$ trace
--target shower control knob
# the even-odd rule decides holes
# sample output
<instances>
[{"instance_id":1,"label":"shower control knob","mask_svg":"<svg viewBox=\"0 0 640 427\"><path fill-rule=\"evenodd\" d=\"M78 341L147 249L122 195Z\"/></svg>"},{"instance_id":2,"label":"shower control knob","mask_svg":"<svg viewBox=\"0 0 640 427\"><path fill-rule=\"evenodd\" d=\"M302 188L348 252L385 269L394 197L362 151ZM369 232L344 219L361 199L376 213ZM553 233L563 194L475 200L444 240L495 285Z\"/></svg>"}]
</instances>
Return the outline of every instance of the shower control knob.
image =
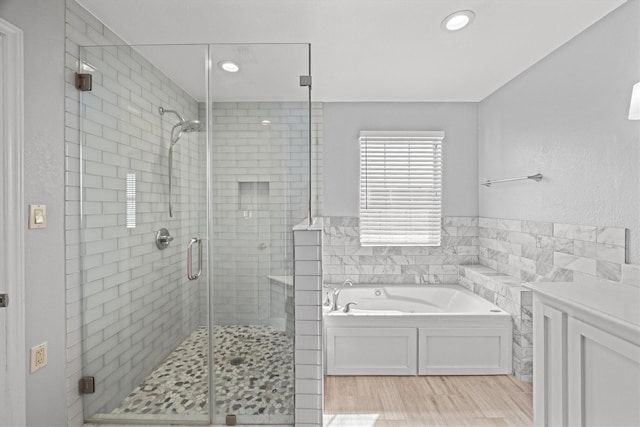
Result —
<instances>
[{"instance_id":1,"label":"shower control knob","mask_svg":"<svg viewBox=\"0 0 640 427\"><path fill-rule=\"evenodd\" d=\"M169 231L165 228L160 228L156 233L155 242L157 247L161 250L166 249L169 245L170 242L174 240L174 237L170 236Z\"/></svg>"},{"instance_id":2,"label":"shower control knob","mask_svg":"<svg viewBox=\"0 0 640 427\"><path fill-rule=\"evenodd\" d=\"M267 248L269 246L265 243L260 243L262 244L258 244L260 245L258 246L260 250L263 250Z\"/></svg>"}]
</instances>

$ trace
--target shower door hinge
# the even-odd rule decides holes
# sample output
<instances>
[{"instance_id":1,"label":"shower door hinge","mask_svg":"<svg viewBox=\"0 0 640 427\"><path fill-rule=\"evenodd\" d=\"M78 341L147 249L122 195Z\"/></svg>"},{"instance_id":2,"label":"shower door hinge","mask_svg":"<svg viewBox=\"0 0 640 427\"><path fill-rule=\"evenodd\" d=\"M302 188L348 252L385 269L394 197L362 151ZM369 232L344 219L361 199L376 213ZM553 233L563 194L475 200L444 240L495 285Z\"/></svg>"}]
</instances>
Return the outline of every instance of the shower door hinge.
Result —
<instances>
[{"instance_id":1,"label":"shower door hinge","mask_svg":"<svg viewBox=\"0 0 640 427\"><path fill-rule=\"evenodd\" d=\"M92 75L87 73L76 73L75 81L75 85L78 90L83 91L91 91L92 89Z\"/></svg>"},{"instance_id":2,"label":"shower door hinge","mask_svg":"<svg viewBox=\"0 0 640 427\"><path fill-rule=\"evenodd\" d=\"M308 75L304 75L306 76L300 76L300 84L298 84L302 87L311 87L312 85L312 76Z\"/></svg>"},{"instance_id":3,"label":"shower door hinge","mask_svg":"<svg viewBox=\"0 0 640 427\"><path fill-rule=\"evenodd\" d=\"M7 307L9 302L8 298L8 294L0 294L0 308L2 308Z\"/></svg>"},{"instance_id":4,"label":"shower door hinge","mask_svg":"<svg viewBox=\"0 0 640 427\"><path fill-rule=\"evenodd\" d=\"M82 377L79 381L79 393L82 394L93 394L95 391L95 378L91 376L85 376L87 377Z\"/></svg>"}]
</instances>

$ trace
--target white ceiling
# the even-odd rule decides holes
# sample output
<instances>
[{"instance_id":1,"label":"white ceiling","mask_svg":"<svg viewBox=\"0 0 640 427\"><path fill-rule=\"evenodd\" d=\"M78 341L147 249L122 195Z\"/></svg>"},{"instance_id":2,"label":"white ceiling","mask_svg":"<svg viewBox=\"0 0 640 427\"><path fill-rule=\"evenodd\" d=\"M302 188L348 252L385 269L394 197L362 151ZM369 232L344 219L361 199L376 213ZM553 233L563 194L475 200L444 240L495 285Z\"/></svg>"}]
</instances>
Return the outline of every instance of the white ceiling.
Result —
<instances>
[{"instance_id":1,"label":"white ceiling","mask_svg":"<svg viewBox=\"0 0 640 427\"><path fill-rule=\"evenodd\" d=\"M223 59L237 59L242 71L233 75L216 70L212 85L216 100L263 100L304 99L304 91L298 87L297 76L307 73L306 45L269 46L265 43L312 43L313 101L480 101L627 0L77 0L129 44L165 44L218 43L212 49L213 65ZM174 48L169 52L157 47L139 47L141 52L199 101L204 99L205 47ZM470 27L455 33L445 33L440 26L442 19L456 10L472 9L477 17ZM221 45L247 42L250 46Z\"/></svg>"}]
</instances>

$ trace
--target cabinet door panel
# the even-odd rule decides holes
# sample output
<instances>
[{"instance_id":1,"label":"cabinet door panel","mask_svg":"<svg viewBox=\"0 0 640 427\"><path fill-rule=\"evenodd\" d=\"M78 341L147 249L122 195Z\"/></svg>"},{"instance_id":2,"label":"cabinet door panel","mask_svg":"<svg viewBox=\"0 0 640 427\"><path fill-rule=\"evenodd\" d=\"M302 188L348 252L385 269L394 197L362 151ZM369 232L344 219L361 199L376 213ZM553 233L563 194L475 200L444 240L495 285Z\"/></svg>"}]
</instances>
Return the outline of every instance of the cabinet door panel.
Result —
<instances>
[{"instance_id":1,"label":"cabinet door panel","mask_svg":"<svg viewBox=\"0 0 640 427\"><path fill-rule=\"evenodd\" d=\"M568 421L570 426L640 426L640 347L573 318L569 318L568 327Z\"/></svg>"},{"instance_id":2,"label":"cabinet door panel","mask_svg":"<svg viewBox=\"0 0 640 427\"><path fill-rule=\"evenodd\" d=\"M534 425L539 426L559 426L566 425L566 327L567 317L565 313L544 304L539 301L534 301L534 379L535 383L534 392Z\"/></svg>"}]
</instances>

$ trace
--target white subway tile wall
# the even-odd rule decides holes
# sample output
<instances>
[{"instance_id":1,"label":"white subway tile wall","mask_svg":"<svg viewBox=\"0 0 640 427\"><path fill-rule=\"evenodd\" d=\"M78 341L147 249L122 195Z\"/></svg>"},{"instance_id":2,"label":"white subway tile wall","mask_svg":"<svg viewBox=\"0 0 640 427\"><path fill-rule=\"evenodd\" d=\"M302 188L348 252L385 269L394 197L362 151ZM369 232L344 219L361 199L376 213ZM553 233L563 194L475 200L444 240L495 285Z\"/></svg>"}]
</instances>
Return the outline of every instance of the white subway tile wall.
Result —
<instances>
[{"instance_id":1,"label":"white subway tile wall","mask_svg":"<svg viewBox=\"0 0 640 427\"><path fill-rule=\"evenodd\" d=\"M306 253L305 261L296 261L294 281L295 285L295 328L296 332L295 349L296 354L295 363L296 394L295 407L295 423L296 427L322 426L323 390L322 347L322 316L321 312L322 264L321 256L322 250L322 231L318 229L301 230L295 229L294 234L295 253Z\"/></svg>"},{"instance_id":2,"label":"white subway tile wall","mask_svg":"<svg viewBox=\"0 0 640 427\"><path fill-rule=\"evenodd\" d=\"M213 102L212 107L213 122L212 127L211 179L212 193L212 240L213 262L212 269L213 314L216 324L234 324L251 325L270 324L269 276L291 276L293 272L293 256L292 227L307 217L308 185L308 104L303 102ZM315 153L321 153L322 104L312 104L312 133ZM321 160L314 162L316 173L321 173ZM266 117L272 122L268 127L260 123ZM321 208L318 203L313 203L316 211ZM316 202L322 199L317 192Z\"/></svg>"},{"instance_id":3,"label":"white subway tile wall","mask_svg":"<svg viewBox=\"0 0 640 427\"><path fill-rule=\"evenodd\" d=\"M188 118L198 118L198 103L130 47L122 46L123 42L73 1L67 1L66 102L66 153L67 173L66 188L68 400L70 425L81 425L83 418L110 411L148 375L152 369L198 326L206 323L206 269L195 283L186 279L185 245L192 236L206 237L206 140L203 131L184 135L174 149L173 191L174 219L168 216L168 152L170 130L178 119L170 114L160 117L158 106L175 109ZM133 173L136 177L136 228L126 228L126 175ZM93 74L93 90L81 94L74 86L74 76L79 62L84 65L83 71ZM84 414L78 390L78 380L83 374L96 377L96 393L86 397ZM154 243L155 231L162 227L168 228L175 240L161 252ZM80 200L80 181L84 190L82 207ZM99 47L79 48L83 45L111 45Z\"/></svg>"}]
</instances>

